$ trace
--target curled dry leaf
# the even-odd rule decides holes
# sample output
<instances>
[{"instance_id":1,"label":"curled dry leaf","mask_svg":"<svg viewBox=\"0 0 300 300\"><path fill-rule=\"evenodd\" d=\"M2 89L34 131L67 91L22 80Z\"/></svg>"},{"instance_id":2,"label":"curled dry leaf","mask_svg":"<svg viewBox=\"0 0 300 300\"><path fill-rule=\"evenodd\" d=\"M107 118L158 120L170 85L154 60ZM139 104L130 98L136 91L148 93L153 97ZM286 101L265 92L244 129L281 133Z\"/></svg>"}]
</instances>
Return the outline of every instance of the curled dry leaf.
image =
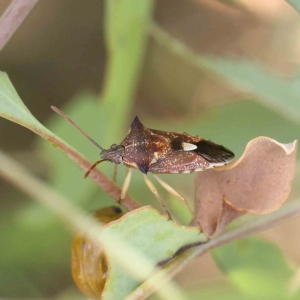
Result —
<instances>
[{"instance_id":1,"label":"curled dry leaf","mask_svg":"<svg viewBox=\"0 0 300 300\"><path fill-rule=\"evenodd\" d=\"M288 197L291 190L291 182L294 176L296 156L297 141L287 144L282 144L276 141L266 137L259 137L249 142L241 158L232 164L219 168L197 173L195 184L195 212L196 218L195 222L200 225L204 233L212 237L221 231L234 219L246 213L264 214L269 213L279 208Z\"/></svg>"},{"instance_id":2,"label":"curled dry leaf","mask_svg":"<svg viewBox=\"0 0 300 300\"><path fill-rule=\"evenodd\" d=\"M72 246L72 276L78 288L88 297L92 299L100 299L107 279L108 269L107 260L104 251L95 245L92 240L83 233L78 233L74 238ZM118 219L124 215L120 208L114 206L110 206L97 210L94 215L95 219L100 222L107 224Z\"/></svg>"}]
</instances>

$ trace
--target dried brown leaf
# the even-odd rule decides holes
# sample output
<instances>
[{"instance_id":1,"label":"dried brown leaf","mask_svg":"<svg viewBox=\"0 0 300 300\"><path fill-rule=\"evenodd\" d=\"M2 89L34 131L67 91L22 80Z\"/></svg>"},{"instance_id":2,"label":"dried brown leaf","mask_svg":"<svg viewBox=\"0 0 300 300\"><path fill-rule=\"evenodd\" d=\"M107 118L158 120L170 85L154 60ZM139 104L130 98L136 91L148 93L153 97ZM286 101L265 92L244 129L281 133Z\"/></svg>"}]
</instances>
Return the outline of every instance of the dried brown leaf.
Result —
<instances>
[{"instance_id":1,"label":"dried brown leaf","mask_svg":"<svg viewBox=\"0 0 300 300\"><path fill-rule=\"evenodd\" d=\"M291 190L291 182L294 176L296 155L297 141L287 144L282 144L276 141L266 137L259 137L249 142L241 158L235 162L227 166L198 173L195 183L195 206L196 222L201 226L204 233L211 237L221 231L234 219L248 212L259 214L264 214L269 213L279 208L288 197Z\"/></svg>"},{"instance_id":2,"label":"dried brown leaf","mask_svg":"<svg viewBox=\"0 0 300 300\"><path fill-rule=\"evenodd\" d=\"M246 211L239 210L235 207L224 197L222 205L221 215L220 213L219 217L217 221L217 224L212 237L213 237L220 232L222 232L229 223L233 220L247 213Z\"/></svg>"}]
</instances>

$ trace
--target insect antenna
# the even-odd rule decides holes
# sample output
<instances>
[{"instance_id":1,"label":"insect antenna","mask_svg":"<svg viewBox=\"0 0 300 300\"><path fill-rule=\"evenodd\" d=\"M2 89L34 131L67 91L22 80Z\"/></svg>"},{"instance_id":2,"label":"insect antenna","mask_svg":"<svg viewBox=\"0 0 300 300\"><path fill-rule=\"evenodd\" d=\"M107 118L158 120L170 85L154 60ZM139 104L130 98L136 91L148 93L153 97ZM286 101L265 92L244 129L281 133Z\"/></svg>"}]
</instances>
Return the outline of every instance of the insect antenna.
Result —
<instances>
[{"instance_id":1,"label":"insect antenna","mask_svg":"<svg viewBox=\"0 0 300 300\"><path fill-rule=\"evenodd\" d=\"M88 139L97 147L102 150L106 150L103 148L95 141L82 129L72 120L60 110L56 107L55 106L51 106L51 107L55 112L63 117L76 128Z\"/></svg>"},{"instance_id":2,"label":"insect antenna","mask_svg":"<svg viewBox=\"0 0 300 300\"><path fill-rule=\"evenodd\" d=\"M91 171L99 164L104 161L106 161L106 159L102 159L104 160L100 160L94 163L85 174L84 177L85 178L87 178Z\"/></svg>"}]
</instances>

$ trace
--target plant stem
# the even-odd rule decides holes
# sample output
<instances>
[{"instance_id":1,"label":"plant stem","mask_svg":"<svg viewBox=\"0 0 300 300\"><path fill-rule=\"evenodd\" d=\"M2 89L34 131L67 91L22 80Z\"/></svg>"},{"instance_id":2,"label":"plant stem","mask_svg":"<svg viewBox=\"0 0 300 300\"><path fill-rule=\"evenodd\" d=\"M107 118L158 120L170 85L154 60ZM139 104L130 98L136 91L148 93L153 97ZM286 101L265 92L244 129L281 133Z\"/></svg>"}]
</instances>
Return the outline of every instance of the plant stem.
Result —
<instances>
[{"instance_id":1,"label":"plant stem","mask_svg":"<svg viewBox=\"0 0 300 300\"><path fill-rule=\"evenodd\" d=\"M105 80L101 100L104 105L101 110L105 111L105 115L110 115L107 126L109 132L115 136L124 131L124 125L128 122L128 118L133 104L134 96L139 80L139 74L142 68L148 37L148 30L152 14L154 4L154 0L145 0L141 1L131 0L105 0L105 37L107 53L107 63Z\"/></svg>"},{"instance_id":2,"label":"plant stem","mask_svg":"<svg viewBox=\"0 0 300 300\"><path fill-rule=\"evenodd\" d=\"M21 25L28 15L38 2L40 0L13 0L2 15L0 19L0 52L8 42L12 36L19 27Z\"/></svg>"}]
</instances>

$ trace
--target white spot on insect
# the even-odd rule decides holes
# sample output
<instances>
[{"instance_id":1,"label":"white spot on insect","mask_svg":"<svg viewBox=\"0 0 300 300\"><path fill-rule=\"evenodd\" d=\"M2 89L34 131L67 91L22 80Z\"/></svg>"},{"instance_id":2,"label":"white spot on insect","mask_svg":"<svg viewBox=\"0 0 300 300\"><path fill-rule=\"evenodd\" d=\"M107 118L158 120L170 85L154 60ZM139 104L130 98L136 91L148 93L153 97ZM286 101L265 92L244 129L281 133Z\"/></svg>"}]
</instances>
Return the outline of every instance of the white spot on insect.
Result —
<instances>
[{"instance_id":1,"label":"white spot on insect","mask_svg":"<svg viewBox=\"0 0 300 300\"><path fill-rule=\"evenodd\" d=\"M150 165L151 165L157 162L157 160L154 156L150 163Z\"/></svg>"},{"instance_id":2,"label":"white spot on insect","mask_svg":"<svg viewBox=\"0 0 300 300\"><path fill-rule=\"evenodd\" d=\"M206 168L208 169L222 166L226 165L230 162L228 161L224 162L216 163L212 163Z\"/></svg>"},{"instance_id":3,"label":"white spot on insect","mask_svg":"<svg viewBox=\"0 0 300 300\"><path fill-rule=\"evenodd\" d=\"M150 165L154 164L158 161L159 157L158 152L154 152L153 155L153 157L150 163Z\"/></svg>"},{"instance_id":4,"label":"white spot on insect","mask_svg":"<svg viewBox=\"0 0 300 300\"><path fill-rule=\"evenodd\" d=\"M197 146L193 144L189 143L187 143L183 142L182 145L183 150L186 151L191 151L197 149Z\"/></svg>"}]
</instances>

